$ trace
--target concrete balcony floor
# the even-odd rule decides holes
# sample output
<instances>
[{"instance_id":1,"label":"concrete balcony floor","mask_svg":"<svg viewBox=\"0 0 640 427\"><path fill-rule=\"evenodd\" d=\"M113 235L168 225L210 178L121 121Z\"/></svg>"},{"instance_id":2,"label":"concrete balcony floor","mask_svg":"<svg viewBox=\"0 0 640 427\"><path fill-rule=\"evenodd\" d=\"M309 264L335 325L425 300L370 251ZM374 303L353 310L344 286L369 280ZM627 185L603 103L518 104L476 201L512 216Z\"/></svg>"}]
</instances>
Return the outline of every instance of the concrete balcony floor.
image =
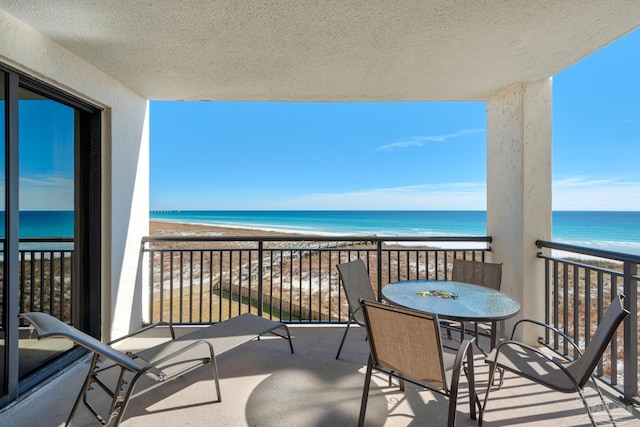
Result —
<instances>
[{"instance_id":1,"label":"concrete balcony floor","mask_svg":"<svg viewBox=\"0 0 640 427\"><path fill-rule=\"evenodd\" d=\"M125 414L123 426L357 426L368 349L363 328L354 327L349 333L339 361L334 357L344 329L342 326L294 326L290 328L295 354L290 354L286 341L273 337L247 343L218 357L218 366L221 379L222 402L213 403L215 391L208 368L202 368L157 388L141 383ZM484 426L549 426L590 426L590 422L578 395L558 393L506 373L502 390L493 389L484 420ZM387 376L379 374L374 377L367 411L366 426L446 425L448 401L444 396L423 390L407 383L405 392L400 392L396 384L389 388ZM90 363L85 359L0 414L0 426L63 426ZM478 423L470 419L467 383L463 376L457 408L457 426L474 426ZM637 411L607 397L618 425L640 425ZM478 395L483 399L488 377L488 369L481 354L477 352L475 362ZM588 401L599 423L608 424L608 420L593 389L587 389ZM81 404L72 422L73 426L95 426L100 425Z\"/></svg>"}]
</instances>

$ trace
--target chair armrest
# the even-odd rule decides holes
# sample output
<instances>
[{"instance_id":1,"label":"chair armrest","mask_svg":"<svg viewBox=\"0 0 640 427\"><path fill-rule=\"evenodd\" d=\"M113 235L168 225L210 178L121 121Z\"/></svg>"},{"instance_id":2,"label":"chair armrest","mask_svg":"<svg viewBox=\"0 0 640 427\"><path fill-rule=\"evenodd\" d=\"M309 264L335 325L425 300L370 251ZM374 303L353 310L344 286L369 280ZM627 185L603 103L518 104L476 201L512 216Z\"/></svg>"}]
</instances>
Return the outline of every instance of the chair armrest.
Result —
<instances>
[{"instance_id":1,"label":"chair armrest","mask_svg":"<svg viewBox=\"0 0 640 427\"><path fill-rule=\"evenodd\" d=\"M451 392L457 396L461 371L463 371L467 377L469 388L470 410L471 419L476 419L475 405L477 405L480 416L479 423L482 424L482 408L476 392L475 383L475 373L473 353L473 344L476 339L475 337L462 341L456 353L451 380ZM464 369L464 363L465 355L467 360L467 370ZM455 404L453 409L455 412Z\"/></svg>"},{"instance_id":2,"label":"chair armrest","mask_svg":"<svg viewBox=\"0 0 640 427\"><path fill-rule=\"evenodd\" d=\"M472 346L476 339L474 336L473 338L467 339L461 342L460 346L459 346L456 354L456 358L454 364L454 372L459 371L461 368L464 361L465 353L468 357L468 362L473 364L473 348Z\"/></svg>"},{"instance_id":3,"label":"chair armrest","mask_svg":"<svg viewBox=\"0 0 640 427\"><path fill-rule=\"evenodd\" d=\"M582 352L573 339L558 329L550 325L543 322L538 321L531 319L521 319L514 325L511 336L509 342L516 342L518 341L513 341L516 329L520 324L525 323L531 323L549 330L563 337L567 342L571 344L573 348L577 351L580 356L582 355Z\"/></svg>"},{"instance_id":4,"label":"chair armrest","mask_svg":"<svg viewBox=\"0 0 640 427\"><path fill-rule=\"evenodd\" d=\"M160 326L168 326L171 334L171 338L173 341L176 337L175 336L174 326L170 323L166 322L159 322L147 326L141 329L126 335L120 337L107 343L107 346L135 336L154 328Z\"/></svg>"},{"instance_id":5,"label":"chair armrest","mask_svg":"<svg viewBox=\"0 0 640 427\"><path fill-rule=\"evenodd\" d=\"M462 341L456 353L456 356L453 367L452 383L451 388L456 390L458 385L459 380L460 372L463 368L463 364L465 356L467 356L467 361L470 366L470 372L472 376L474 372L473 365L474 360L473 357L473 344L476 339L474 336L473 338ZM473 382L475 380L471 379L469 380Z\"/></svg>"}]
</instances>

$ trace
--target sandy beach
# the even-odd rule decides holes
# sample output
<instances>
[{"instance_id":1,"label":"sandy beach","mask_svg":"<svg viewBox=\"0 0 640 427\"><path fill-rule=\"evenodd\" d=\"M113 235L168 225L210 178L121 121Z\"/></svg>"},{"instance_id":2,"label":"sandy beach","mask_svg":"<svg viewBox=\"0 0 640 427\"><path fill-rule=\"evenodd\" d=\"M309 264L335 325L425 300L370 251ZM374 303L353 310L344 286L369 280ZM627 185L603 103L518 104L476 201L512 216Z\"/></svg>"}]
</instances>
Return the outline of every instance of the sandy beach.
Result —
<instances>
[{"instance_id":1,"label":"sandy beach","mask_svg":"<svg viewBox=\"0 0 640 427\"><path fill-rule=\"evenodd\" d=\"M173 264L163 255L161 260L154 256L154 312L164 311L164 320L184 321L193 314L201 321L218 321L250 310L251 301L258 299L256 287L257 282L256 259L246 247L255 245L235 241L197 242L170 241L166 242L153 242L150 247L172 252ZM347 312L346 299L337 299L340 292L335 270L332 274L333 278L329 280L327 266L335 264L337 259L329 260L327 253L321 256L324 267L321 273L316 266L310 271L300 263L303 248L297 248L294 253L276 249L281 245L291 247L291 242L273 242L269 245L276 252L264 256L269 268L262 273L272 295L268 296L269 305L280 315L303 317L328 318L333 311L333 318L341 316L336 310L342 305L342 316ZM150 237L167 236L183 237L188 236L292 236L296 240L300 233L246 228L225 227L213 225L160 221L149 221ZM191 266L184 268L174 251L186 250L183 261ZM309 252L305 256L318 262L318 254ZM305 307L310 295L315 295L314 302ZM158 300L160 287L164 290L162 302ZM322 301L317 300L320 292L326 294ZM369 250L375 246L365 243ZM201 249L190 252L196 246ZM161 263L163 274L159 275ZM332 300L331 310L328 299ZM214 252L208 252L211 248L215 248ZM243 295L243 301L237 298Z\"/></svg>"},{"instance_id":2,"label":"sandy beach","mask_svg":"<svg viewBox=\"0 0 640 427\"><path fill-rule=\"evenodd\" d=\"M269 289L269 306L277 306L277 311L288 318L292 316L307 318L341 319L347 315L347 302L340 290L340 285L335 267L337 263L361 257L369 264L372 283L376 282L378 274L389 281L389 263L394 266L394 275L411 271L424 277L428 274L433 275L434 268L443 268L444 264L433 258L428 259L405 247L393 245L384 245L388 250L396 246L401 252L392 251L378 273L375 261L376 244L369 241L355 242L326 242L323 247L331 246L331 251L319 251L317 242L308 247L302 246L297 241L300 233L246 228L223 227L212 225L157 221L150 221L150 236L250 236L292 236L292 241L270 242L263 256L264 265L261 273L258 269L258 254L254 243L231 241L202 242L184 241L152 242L149 246L158 250L152 256L154 267L154 312L162 311L174 321L183 319L191 313L199 317L203 311L194 307L206 306L204 311L218 312L218 319L232 314L226 299L236 300L239 294L254 301L258 298L257 289L258 277L262 276L265 289ZM238 302L240 311L245 310L244 303ZM445 272L440 270L439 275L444 278ZM162 288L162 302L158 300ZM449 251L448 259L454 254Z\"/></svg>"},{"instance_id":3,"label":"sandy beach","mask_svg":"<svg viewBox=\"0 0 640 427\"><path fill-rule=\"evenodd\" d=\"M156 221L152 220L149 222L150 236L193 236L197 235L206 236L219 236L223 235L232 236L269 236L278 235L282 236L291 235L294 233L288 233L257 229L247 228L239 228L225 227L213 225L185 223L165 221Z\"/></svg>"}]
</instances>

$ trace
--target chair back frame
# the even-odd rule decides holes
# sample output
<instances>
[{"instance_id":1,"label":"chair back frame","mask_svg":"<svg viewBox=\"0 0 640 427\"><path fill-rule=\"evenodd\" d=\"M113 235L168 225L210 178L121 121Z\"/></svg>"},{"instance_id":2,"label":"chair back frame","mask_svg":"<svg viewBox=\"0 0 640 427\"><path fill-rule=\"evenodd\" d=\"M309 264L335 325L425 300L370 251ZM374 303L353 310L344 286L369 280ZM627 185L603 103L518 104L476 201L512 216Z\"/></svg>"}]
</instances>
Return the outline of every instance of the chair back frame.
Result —
<instances>
[{"instance_id":1,"label":"chair back frame","mask_svg":"<svg viewBox=\"0 0 640 427\"><path fill-rule=\"evenodd\" d=\"M502 274L502 263L492 263L467 260L457 258L453 260L452 280L467 283L479 285L491 288L500 291Z\"/></svg>"},{"instance_id":2,"label":"chair back frame","mask_svg":"<svg viewBox=\"0 0 640 427\"><path fill-rule=\"evenodd\" d=\"M355 260L336 265L348 304L349 308L349 317L348 322L336 355L336 359L339 359L341 351L350 327L351 323L354 322L363 327L365 322L359 302L361 298L369 300L376 300L367 269L364 263L360 258Z\"/></svg>"},{"instance_id":3,"label":"chair back frame","mask_svg":"<svg viewBox=\"0 0 640 427\"><path fill-rule=\"evenodd\" d=\"M447 425L453 427L455 423L457 398L460 375L464 372L468 379L470 414L471 419L476 419L476 404L480 413L479 424L482 419L482 411L479 399L475 391L473 352L473 340L465 340L458 349L454 361L445 363L440 332L440 324L438 315L390 305L374 301L361 299L360 303L364 316L371 351L367 368L358 425L363 427L371 379L373 368L401 379L401 386L407 381L449 397L448 419Z\"/></svg>"},{"instance_id":4,"label":"chair back frame","mask_svg":"<svg viewBox=\"0 0 640 427\"><path fill-rule=\"evenodd\" d=\"M362 305L366 321L365 323L370 341L371 355L375 369L387 369L391 371L402 372L404 376L428 383L449 393L449 384L447 384L442 355L442 346L437 315L398 307L379 304L372 304L368 301L364 301ZM403 333L406 331L420 331L420 340L412 333Z\"/></svg>"},{"instance_id":5,"label":"chair back frame","mask_svg":"<svg viewBox=\"0 0 640 427\"><path fill-rule=\"evenodd\" d=\"M575 378L580 387L584 387L591 377L598 363L615 334L619 325L630 312L624 308L623 301L624 296L620 295L618 297L614 297L609 307L605 313L589 343L582 354L568 369Z\"/></svg>"},{"instance_id":6,"label":"chair back frame","mask_svg":"<svg viewBox=\"0 0 640 427\"><path fill-rule=\"evenodd\" d=\"M500 291L501 287L502 267L502 263L494 263L475 261L457 258L453 260L452 281L456 281L478 285ZM497 341L497 328L498 322L492 321L490 324L490 349L494 348ZM500 332L502 338L504 336L505 323L503 319L500 323ZM476 345L485 355L489 353L480 346L479 340L476 340ZM478 335L478 323L474 322L473 327L476 338ZM450 337L450 328L447 331Z\"/></svg>"},{"instance_id":7,"label":"chair back frame","mask_svg":"<svg viewBox=\"0 0 640 427\"><path fill-rule=\"evenodd\" d=\"M346 296L350 311L355 321L363 327L364 321L360 308L360 299L372 300L376 300L375 296L368 272L364 263L360 258L349 262L335 265L339 272L341 282Z\"/></svg>"}]
</instances>

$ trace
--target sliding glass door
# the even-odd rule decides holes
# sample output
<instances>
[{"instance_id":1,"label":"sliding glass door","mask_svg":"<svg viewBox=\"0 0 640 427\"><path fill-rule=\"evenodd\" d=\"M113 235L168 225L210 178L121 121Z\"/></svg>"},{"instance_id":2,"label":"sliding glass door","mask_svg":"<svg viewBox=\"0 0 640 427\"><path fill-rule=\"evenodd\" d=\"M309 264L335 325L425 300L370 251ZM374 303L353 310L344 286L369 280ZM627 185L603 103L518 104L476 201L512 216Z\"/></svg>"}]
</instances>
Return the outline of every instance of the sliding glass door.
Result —
<instances>
[{"instance_id":1,"label":"sliding glass door","mask_svg":"<svg viewBox=\"0 0 640 427\"><path fill-rule=\"evenodd\" d=\"M8 374L8 368L10 367L8 363L8 345L7 326L5 304L7 294L5 284L5 268L6 264L5 249L5 238L1 240L0 259L2 263L0 270L0 365L3 369L0 372L0 398L7 395L9 387ZM6 99L7 77L6 73L0 71L0 127L1 131L0 136L0 178L6 177L5 160L6 142L8 131L6 120L6 114L7 104ZM7 234L5 230L5 222L3 219L0 223L0 236L5 237ZM0 194L6 195L5 179L0 179ZM5 196L0 199L0 212L6 212L5 206Z\"/></svg>"},{"instance_id":2,"label":"sliding glass door","mask_svg":"<svg viewBox=\"0 0 640 427\"><path fill-rule=\"evenodd\" d=\"M37 340L32 331L18 320L18 313L33 311L45 312L99 337L100 277L100 110L55 89L9 69L0 69L2 79L2 134L0 156L0 191L5 195L0 201L2 248L2 263L0 285L0 345L0 374L0 407L63 367L80 353L66 340Z\"/></svg>"},{"instance_id":3,"label":"sliding glass door","mask_svg":"<svg viewBox=\"0 0 640 427\"><path fill-rule=\"evenodd\" d=\"M74 230L74 148L75 110L69 106L25 88L19 88L18 120L19 150L19 250L19 312L35 311L46 312L67 322L71 322L72 264ZM19 378L24 379L71 348L72 344L67 340L36 340L27 329L21 327L19 339Z\"/></svg>"}]
</instances>

